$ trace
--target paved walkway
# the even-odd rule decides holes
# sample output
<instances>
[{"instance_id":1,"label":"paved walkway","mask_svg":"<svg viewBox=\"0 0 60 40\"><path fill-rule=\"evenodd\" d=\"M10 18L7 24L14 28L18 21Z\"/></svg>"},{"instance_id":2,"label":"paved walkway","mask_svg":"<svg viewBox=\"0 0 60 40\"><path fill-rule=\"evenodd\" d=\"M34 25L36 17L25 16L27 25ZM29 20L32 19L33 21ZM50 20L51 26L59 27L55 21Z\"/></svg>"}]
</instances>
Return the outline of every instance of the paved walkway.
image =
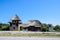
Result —
<instances>
[{"instance_id":1,"label":"paved walkway","mask_svg":"<svg viewBox=\"0 0 60 40\"><path fill-rule=\"evenodd\" d=\"M0 40L60 40L60 37L0 37Z\"/></svg>"}]
</instances>

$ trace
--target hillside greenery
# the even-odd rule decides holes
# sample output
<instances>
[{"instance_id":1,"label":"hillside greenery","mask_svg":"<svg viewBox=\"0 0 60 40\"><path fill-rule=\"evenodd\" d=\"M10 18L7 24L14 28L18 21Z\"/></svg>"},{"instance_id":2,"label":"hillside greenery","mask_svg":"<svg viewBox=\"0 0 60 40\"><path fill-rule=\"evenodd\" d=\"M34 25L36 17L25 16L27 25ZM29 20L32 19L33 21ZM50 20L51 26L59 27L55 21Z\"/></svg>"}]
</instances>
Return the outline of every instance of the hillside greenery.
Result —
<instances>
[{"instance_id":1,"label":"hillside greenery","mask_svg":"<svg viewBox=\"0 0 60 40\"><path fill-rule=\"evenodd\" d=\"M8 31L9 29L9 24L0 23L0 31Z\"/></svg>"},{"instance_id":2,"label":"hillside greenery","mask_svg":"<svg viewBox=\"0 0 60 40\"><path fill-rule=\"evenodd\" d=\"M54 29L50 31L53 32L60 32L60 25L57 25L53 27L53 26L52 24L41 24L41 31L44 32L49 32L50 30L48 29L54 27L52 28ZM0 23L0 31L8 31L9 29L9 24ZM25 28L21 27L20 30L23 30Z\"/></svg>"}]
</instances>

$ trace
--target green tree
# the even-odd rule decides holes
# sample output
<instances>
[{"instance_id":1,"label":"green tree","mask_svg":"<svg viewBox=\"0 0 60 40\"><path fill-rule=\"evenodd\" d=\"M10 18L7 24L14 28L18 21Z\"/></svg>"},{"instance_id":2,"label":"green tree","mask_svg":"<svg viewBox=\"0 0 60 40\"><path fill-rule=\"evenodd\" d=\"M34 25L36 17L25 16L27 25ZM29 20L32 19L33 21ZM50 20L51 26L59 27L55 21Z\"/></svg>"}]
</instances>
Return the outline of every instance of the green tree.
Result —
<instances>
[{"instance_id":1,"label":"green tree","mask_svg":"<svg viewBox=\"0 0 60 40\"><path fill-rule=\"evenodd\" d=\"M0 31L3 30L9 30L9 24L0 23Z\"/></svg>"},{"instance_id":2,"label":"green tree","mask_svg":"<svg viewBox=\"0 0 60 40\"><path fill-rule=\"evenodd\" d=\"M52 24L48 24L49 27L52 27Z\"/></svg>"},{"instance_id":3,"label":"green tree","mask_svg":"<svg viewBox=\"0 0 60 40\"><path fill-rule=\"evenodd\" d=\"M55 31L60 31L60 26L58 25L57 24L54 28Z\"/></svg>"},{"instance_id":4,"label":"green tree","mask_svg":"<svg viewBox=\"0 0 60 40\"><path fill-rule=\"evenodd\" d=\"M41 26L41 30L44 31L44 32L49 30L48 26L46 25L48 24L42 24Z\"/></svg>"},{"instance_id":5,"label":"green tree","mask_svg":"<svg viewBox=\"0 0 60 40\"><path fill-rule=\"evenodd\" d=\"M24 29L21 25L20 28L20 30L23 30Z\"/></svg>"},{"instance_id":6,"label":"green tree","mask_svg":"<svg viewBox=\"0 0 60 40\"><path fill-rule=\"evenodd\" d=\"M2 31L2 23L0 23L0 31Z\"/></svg>"}]
</instances>

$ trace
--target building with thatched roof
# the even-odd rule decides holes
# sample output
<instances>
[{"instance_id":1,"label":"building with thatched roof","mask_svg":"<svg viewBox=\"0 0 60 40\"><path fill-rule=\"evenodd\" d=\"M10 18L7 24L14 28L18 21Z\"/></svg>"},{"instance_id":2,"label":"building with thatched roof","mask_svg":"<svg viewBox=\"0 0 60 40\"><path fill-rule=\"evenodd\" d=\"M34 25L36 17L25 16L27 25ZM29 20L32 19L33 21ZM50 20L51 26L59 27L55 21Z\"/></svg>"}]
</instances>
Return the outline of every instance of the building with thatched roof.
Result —
<instances>
[{"instance_id":1,"label":"building with thatched roof","mask_svg":"<svg viewBox=\"0 0 60 40\"><path fill-rule=\"evenodd\" d=\"M37 20L30 20L25 24L20 24L19 27L23 27L25 30L32 31L38 31L39 30L40 32L41 28L41 22Z\"/></svg>"},{"instance_id":2,"label":"building with thatched roof","mask_svg":"<svg viewBox=\"0 0 60 40\"><path fill-rule=\"evenodd\" d=\"M31 31L37 31L41 29L40 26L41 28L41 22L38 20L30 20L26 22L28 23L22 24L22 23L20 18L16 15L11 18L11 22L9 22L10 24L10 30L14 31L15 30L20 30L21 26L22 27L26 30Z\"/></svg>"},{"instance_id":3,"label":"building with thatched roof","mask_svg":"<svg viewBox=\"0 0 60 40\"><path fill-rule=\"evenodd\" d=\"M16 15L12 17L10 23L9 21L10 25L10 30L15 31L13 30L18 30L18 28L19 24L23 24L22 23L18 16Z\"/></svg>"}]
</instances>

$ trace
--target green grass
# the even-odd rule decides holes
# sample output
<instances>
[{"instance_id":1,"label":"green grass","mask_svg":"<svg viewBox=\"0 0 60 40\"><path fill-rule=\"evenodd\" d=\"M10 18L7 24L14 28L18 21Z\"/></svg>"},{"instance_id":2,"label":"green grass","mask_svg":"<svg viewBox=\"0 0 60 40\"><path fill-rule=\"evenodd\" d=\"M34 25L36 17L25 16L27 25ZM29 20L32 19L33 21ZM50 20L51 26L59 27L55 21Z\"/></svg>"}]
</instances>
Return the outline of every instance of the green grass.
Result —
<instances>
[{"instance_id":1,"label":"green grass","mask_svg":"<svg viewBox=\"0 0 60 40\"><path fill-rule=\"evenodd\" d=\"M13 34L9 32L3 32L5 33L0 33L0 36L59 36L60 38L60 34L50 33L19 33Z\"/></svg>"}]
</instances>

